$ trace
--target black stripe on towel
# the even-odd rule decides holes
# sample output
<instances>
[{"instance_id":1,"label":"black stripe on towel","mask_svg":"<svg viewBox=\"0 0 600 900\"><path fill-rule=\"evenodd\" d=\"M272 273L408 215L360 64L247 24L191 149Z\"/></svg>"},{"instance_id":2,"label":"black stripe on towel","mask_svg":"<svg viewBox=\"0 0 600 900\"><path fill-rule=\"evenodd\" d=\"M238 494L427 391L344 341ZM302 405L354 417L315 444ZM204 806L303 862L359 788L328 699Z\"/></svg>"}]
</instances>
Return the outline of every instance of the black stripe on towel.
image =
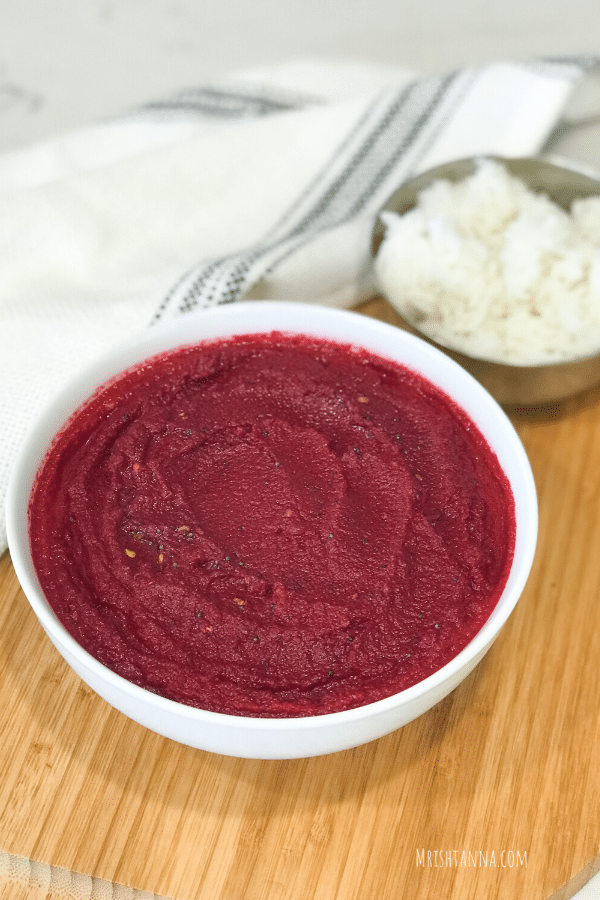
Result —
<instances>
[{"instance_id":1,"label":"black stripe on towel","mask_svg":"<svg viewBox=\"0 0 600 900\"><path fill-rule=\"evenodd\" d=\"M462 92L460 82L465 80L464 72L414 81L398 91L387 92L372 104L333 154L318 175L258 246L197 266L183 276L164 299L155 316L154 322L169 312L175 315L218 304L232 302L262 275L302 244L322 230L343 224L367 209L392 173L396 179L404 168L403 177L408 176L438 130L460 103Z\"/></svg>"}]
</instances>

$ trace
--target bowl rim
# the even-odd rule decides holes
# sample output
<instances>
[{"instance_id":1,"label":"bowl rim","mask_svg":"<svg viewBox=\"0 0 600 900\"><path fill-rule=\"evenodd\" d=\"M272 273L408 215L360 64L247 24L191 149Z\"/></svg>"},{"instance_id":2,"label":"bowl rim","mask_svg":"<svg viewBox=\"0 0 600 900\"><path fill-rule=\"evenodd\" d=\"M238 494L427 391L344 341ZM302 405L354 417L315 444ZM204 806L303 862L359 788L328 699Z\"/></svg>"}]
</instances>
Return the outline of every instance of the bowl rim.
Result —
<instances>
[{"instance_id":1,"label":"bowl rim","mask_svg":"<svg viewBox=\"0 0 600 900\"><path fill-rule=\"evenodd\" d=\"M285 300L251 300L202 310L131 336L91 360L50 399L30 427L12 469L7 490L6 519L9 550L17 577L29 602L48 636L95 676L109 686L161 711L199 725L203 723L257 731L272 730L283 733L293 730L322 729L361 720L412 703L452 679L470 661L482 655L500 631L516 605L530 573L537 541L538 511L535 483L527 454L510 420L492 396L460 365L421 338L356 311ZM30 553L27 509L34 477L55 436L64 428L71 416L97 388L146 359L172 349L218 339L217 334L206 337L203 332L219 326L223 319L230 327L219 335L284 333L310 335L361 347L386 358L386 353L370 346L371 339L391 338L411 354L458 378L466 394L475 398L503 429L503 451L510 452L522 482L523 496L514 496L516 527L514 555L505 588L482 628L454 658L430 675L402 691L358 707L310 716L256 717L215 712L179 703L128 681L97 660L74 639L50 607L36 577ZM412 364L395 360L433 383L462 408L479 429L495 454L499 448L492 445L479 419L439 381ZM349 330L359 325L355 339L325 333L328 326L334 329L345 322ZM284 321L291 317L293 321L306 318L305 326L274 324L272 319ZM57 418L57 411L66 405L72 412ZM192 335L187 340L180 339L185 325ZM247 319L255 319L255 326L241 325ZM511 486L513 479L502 465ZM261 316L270 317L261 325Z\"/></svg>"}]
</instances>

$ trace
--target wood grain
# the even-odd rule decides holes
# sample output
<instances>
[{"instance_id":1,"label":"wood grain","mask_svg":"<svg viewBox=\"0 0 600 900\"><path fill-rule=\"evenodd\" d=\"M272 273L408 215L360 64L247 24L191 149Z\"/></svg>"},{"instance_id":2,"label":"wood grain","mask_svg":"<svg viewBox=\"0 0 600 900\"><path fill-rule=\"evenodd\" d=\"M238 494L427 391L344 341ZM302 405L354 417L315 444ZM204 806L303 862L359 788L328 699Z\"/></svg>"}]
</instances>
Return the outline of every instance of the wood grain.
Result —
<instances>
[{"instance_id":1,"label":"wood grain","mask_svg":"<svg viewBox=\"0 0 600 900\"><path fill-rule=\"evenodd\" d=\"M462 900L569 897L569 883L597 869L600 853L600 641L598 598L600 594L600 397L591 396L584 402L512 416L533 465L541 506L539 543L532 574L519 604L488 655L464 683L434 709L403 729L366 746L321 758L286 761L253 761L223 757L180 746L131 722L92 693L65 664L48 641L20 590L8 553L0 559L0 851L178 900L377 900L451 898ZM365 312L394 322L393 311L377 301L364 308ZM20 887L6 883L6 898L20 900Z\"/></svg>"}]
</instances>

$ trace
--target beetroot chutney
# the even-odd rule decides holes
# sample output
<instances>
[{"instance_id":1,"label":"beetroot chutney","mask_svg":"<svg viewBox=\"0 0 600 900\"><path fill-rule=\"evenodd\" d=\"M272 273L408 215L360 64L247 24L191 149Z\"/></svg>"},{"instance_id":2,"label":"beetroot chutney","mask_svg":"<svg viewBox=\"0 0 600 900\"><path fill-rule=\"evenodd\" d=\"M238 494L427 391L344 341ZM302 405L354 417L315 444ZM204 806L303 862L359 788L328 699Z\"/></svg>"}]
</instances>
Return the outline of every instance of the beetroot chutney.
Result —
<instances>
[{"instance_id":1,"label":"beetroot chutney","mask_svg":"<svg viewBox=\"0 0 600 900\"><path fill-rule=\"evenodd\" d=\"M274 333L215 341L163 354L105 384L71 419L54 442L38 474L30 503L30 538L36 571L49 603L72 636L98 660L133 683L184 704L236 715L280 717L329 713L373 702L415 684L450 661L480 630L499 599L511 566L515 533L514 501L508 481L490 447L466 415L441 391L410 370L361 350L318 339Z\"/></svg>"}]
</instances>

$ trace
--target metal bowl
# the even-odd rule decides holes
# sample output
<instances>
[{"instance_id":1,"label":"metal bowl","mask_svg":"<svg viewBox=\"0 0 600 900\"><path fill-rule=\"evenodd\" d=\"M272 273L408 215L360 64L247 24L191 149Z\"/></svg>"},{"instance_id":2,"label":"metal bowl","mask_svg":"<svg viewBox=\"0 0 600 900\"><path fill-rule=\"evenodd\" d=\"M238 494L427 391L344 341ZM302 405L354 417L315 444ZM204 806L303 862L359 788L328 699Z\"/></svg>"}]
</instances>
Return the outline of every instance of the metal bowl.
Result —
<instances>
[{"instance_id":1,"label":"metal bowl","mask_svg":"<svg viewBox=\"0 0 600 900\"><path fill-rule=\"evenodd\" d=\"M556 363L533 365L504 364L493 360L466 355L431 339L400 314L403 326L445 352L465 368L504 406L537 406L564 400L583 393L600 384L600 353ZM565 165L537 158L506 159L493 157L512 174L522 180L531 190L545 193L560 206L568 210L574 200L600 194L600 180L585 172ZM473 174L477 164L477 159L470 158L450 162L431 169L407 181L390 196L379 212L387 210L403 214L416 204L418 194L431 183L440 179L459 181ZM374 259L384 236L385 227L378 217L372 233L371 251Z\"/></svg>"}]
</instances>

